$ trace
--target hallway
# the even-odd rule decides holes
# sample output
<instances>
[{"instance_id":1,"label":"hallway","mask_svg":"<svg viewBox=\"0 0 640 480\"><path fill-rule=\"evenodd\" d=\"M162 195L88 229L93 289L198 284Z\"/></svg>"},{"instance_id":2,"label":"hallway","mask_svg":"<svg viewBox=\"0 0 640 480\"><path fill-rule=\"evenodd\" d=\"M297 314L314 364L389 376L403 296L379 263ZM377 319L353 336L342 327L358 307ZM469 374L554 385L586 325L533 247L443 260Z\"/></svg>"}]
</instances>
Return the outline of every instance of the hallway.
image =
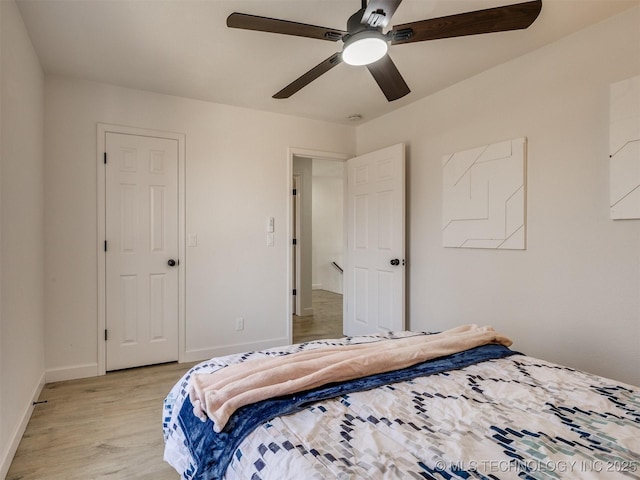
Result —
<instances>
[{"instance_id":1,"label":"hallway","mask_svg":"<svg viewBox=\"0 0 640 480\"><path fill-rule=\"evenodd\" d=\"M335 338L343 337L343 295L325 290L316 289L312 291L312 297L313 315L301 317L293 314L293 343L300 343L318 339Z\"/></svg>"}]
</instances>

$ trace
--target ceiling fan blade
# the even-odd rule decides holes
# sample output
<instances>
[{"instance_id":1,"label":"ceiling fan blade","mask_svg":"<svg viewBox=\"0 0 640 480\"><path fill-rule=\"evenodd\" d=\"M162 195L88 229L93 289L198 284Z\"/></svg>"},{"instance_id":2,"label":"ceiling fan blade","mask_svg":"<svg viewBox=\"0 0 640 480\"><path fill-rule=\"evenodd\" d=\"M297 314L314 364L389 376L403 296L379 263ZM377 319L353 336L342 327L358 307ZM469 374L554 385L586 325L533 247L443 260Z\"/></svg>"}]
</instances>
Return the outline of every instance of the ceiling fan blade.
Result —
<instances>
[{"instance_id":1,"label":"ceiling fan blade","mask_svg":"<svg viewBox=\"0 0 640 480\"><path fill-rule=\"evenodd\" d=\"M410 93L410 90L397 68L389 56L390 55L386 55L377 61L366 66L367 67L389 102L400 98Z\"/></svg>"},{"instance_id":2,"label":"ceiling fan blade","mask_svg":"<svg viewBox=\"0 0 640 480\"><path fill-rule=\"evenodd\" d=\"M278 92L272 97L276 99L281 99L288 98L319 77L342 62L341 54L339 52L334 54L310 70Z\"/></svg>"},{"instance_id":3,"label":"ceiling fan blade","mask_svg":"<svg viewBox=\"0 0 640 480\"><path fill-rule=\"evenodd\" d=\"M522 29L529 27L539 15L542 5L542 0L536 0L528 2L470 12L393 26L391 37L393 45L407 43L446 38Z\"/></svg>"},{"instance_id":4,"label":"ceiling fan blade","mask_svg":"<svg viewBox=\"0 0 640 480\"><path fill-rule=\"evenodd\" d=\"M402 0L369 0L369 1L362 18L361 23L366 24L372 27L386 27L389 23L391 18L400 4Z\"/></svg>"},{"instance_id":5,"label":"ceiling fan blade","mask_svg":"<svg viewBox=\"0 0 640 480\"><path fill-rule=\"evenodd\" d=\"M239 13L232 13L227 19L227 27L283 34L312 38L331 41L341 40L346 31L301 23Z\"/></svg>"}]
</instances>

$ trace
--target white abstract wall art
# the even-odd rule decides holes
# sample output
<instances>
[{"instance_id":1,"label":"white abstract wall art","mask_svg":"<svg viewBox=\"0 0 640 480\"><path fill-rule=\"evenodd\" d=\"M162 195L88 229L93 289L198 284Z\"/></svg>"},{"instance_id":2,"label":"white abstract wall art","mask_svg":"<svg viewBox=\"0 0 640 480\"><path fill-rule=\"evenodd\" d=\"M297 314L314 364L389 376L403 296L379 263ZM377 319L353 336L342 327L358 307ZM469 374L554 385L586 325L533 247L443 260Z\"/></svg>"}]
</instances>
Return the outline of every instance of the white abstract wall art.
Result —
<instances>
[{"instance_id":1,"label":"white abstract wall art","mask_svg":"<svg viewBox=\"0 0 640 480\"><path fill-rule=\"evenodd\" d=\"M612 219L640 219L640 75L626 80L612 84L610 88L610 215Z\"/></svg>"},{"instance_id":2,"label":"white abstract wall art","mask_svg":"<svg viewBox=\"0 0 640 480\"><path fill-rule=\"evenodd\" d=\"M525 207L526 193L526 138L523 137L443 156L443 246L461 248L518 249L526 249Z\"/></svg>"}]
</instances>

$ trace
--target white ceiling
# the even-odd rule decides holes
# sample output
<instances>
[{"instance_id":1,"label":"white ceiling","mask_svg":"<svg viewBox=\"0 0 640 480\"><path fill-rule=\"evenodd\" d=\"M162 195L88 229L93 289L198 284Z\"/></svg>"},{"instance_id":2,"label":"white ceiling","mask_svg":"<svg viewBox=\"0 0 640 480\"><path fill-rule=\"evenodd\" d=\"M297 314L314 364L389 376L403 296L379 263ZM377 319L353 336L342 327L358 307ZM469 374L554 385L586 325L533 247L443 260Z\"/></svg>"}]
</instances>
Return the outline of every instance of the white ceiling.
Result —
<instances>
[{"instance_id":1,"label":"white ceiling","mask_svg":"<svg viewBox=\"0 0 640 480\"><path fill-rule=\"evenodd\" d=\"M538 48L587 26L640 4L640 0L544 0L541 14L529 29L392 46L389 53L413 92L401 99L389 104L365 67L339 65L288 99L278 100L271 98L273 94L317 64L341 49L342 43L227 28L225 18L234 11L346 30L346 19L360 8L360 0L18 0L18 5L45 72L76 77L156 92L348 124L349 115L360 114L367 121L494 66ZM403 0L390 24L397 24L515 3L524 0Z\"/></svg>"}]
</instances>

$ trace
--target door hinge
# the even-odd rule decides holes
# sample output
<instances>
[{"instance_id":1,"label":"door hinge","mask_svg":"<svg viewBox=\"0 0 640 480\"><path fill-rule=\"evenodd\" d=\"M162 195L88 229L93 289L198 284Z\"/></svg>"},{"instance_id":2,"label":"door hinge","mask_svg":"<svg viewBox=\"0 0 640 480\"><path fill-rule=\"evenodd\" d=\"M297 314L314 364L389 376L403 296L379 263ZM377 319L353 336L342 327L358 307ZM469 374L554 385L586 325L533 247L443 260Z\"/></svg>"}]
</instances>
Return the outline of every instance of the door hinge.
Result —
<instances>
[{"instance_id":1,"label":"door hinge","mask_svg":"<svg viewBox=\"0 0 640 480\"><path fill-rule=\"evenodd\" d=\"M107 341L108 339L108 331L106 328L104 331L104 340Z\"/></svg>"},{"instance_id":2,"label":"door hinge","mask_svg":"<svg viewBox=\"0 0 640 480\"><path fill-rule=\"evenodd\" d=\"M104 152L104 156L103 158L104 164L107 164L107 152Z\"/></svg>"},{"instance_id":3,"label":"door hinge","mask_svg":"<svg viewBox=\"0 0 640 480\"><path fill-rule=\"evenodd\" d=\"M104 251L107 252L107 242L105 239L104 244Z\"/></svg>"},{"instance_id":4,"label":"door hinge","mask_svg":"<svg viewBox=\"0 0 640 480\"><path fill-rule=\"evenodd\" d=\"M292 244L295 245L297 245L297 239L295 238L292 239Z\"/></svg>"},{"instance_id":5,"label":"door hinge","mask_svg":"<svg viewBox=\"0 0 640 480\"><path fill-rule=\"evenodd\" d=\"M297 195L297 189L294 188L292 192L292 195L295 195L293 196Z\"/></svg>"},{"instance_id":6,"label":"door hinge","mask_svg":"<svg viewBox=\"0 0 640 480\"><path fill-rule=\"evenodd\" d=\"M295 290L294 288L292 293L295 297L297 294L297 293L296 289Z\"/></svg>"}]
</instances>

